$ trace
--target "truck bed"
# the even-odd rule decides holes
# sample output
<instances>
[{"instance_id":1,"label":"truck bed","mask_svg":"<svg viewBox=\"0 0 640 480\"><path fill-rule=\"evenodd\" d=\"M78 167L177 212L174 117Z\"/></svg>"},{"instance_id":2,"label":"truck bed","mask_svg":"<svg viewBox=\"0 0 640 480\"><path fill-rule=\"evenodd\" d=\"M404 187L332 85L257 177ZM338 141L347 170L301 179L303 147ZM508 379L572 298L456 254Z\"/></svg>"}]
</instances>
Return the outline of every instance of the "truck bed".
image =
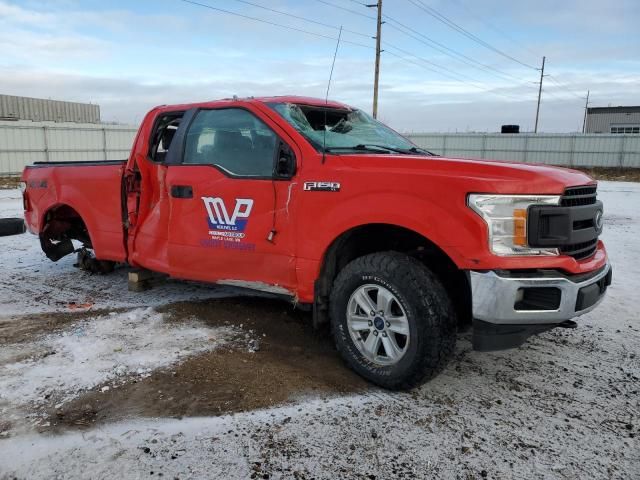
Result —
<instances>
[{"instance_id":1,"label":"truck bed","mask_svg":"<svg viewBox=\"0 0 640 480\"><path fill-rule=\"evenodd\" d=\"M25 221L30 232L42 235L54 218L64 222L79 217L85 226L90 238L90 244L98 258L106 260L126 261L122 215L122 178L125 167L125 160L120 161L88 161L38 162L25 168L22 179L26 183L25 200Z\"/></svg>"}]
</instances>

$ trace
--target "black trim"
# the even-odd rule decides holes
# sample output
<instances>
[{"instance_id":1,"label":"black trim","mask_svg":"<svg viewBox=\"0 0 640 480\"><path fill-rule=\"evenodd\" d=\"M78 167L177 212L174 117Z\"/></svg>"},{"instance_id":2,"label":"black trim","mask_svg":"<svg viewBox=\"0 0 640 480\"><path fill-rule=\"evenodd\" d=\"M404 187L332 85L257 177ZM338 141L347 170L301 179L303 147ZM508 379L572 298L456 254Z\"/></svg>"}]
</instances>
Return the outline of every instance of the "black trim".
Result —
<instances>
[{"instance_id":1,"label":"black trim","mask_svg":"<svg viewBox=\"0 0 640 480\"><path fill-rule=\"evenodd\" d=\"M514 306L514 310L523 311L556 310L560 307L562 294L560 289L556 287L521 287L518 292L521 296L521 300L517 301Z\"/></svg>"},{"instance_id":2,"label":"black trim","mask_svg":"<svg viewBox=\"0 0 640 480\"><path fill-rule=\"evenodd\" d=\"M597 185L585 185L587 186L568 187L561 198L561 206L576 206L592 204L596 202L597 190Z\"/></svg>"},{"instance_id":3,"label":"black trim","mask_svg":"<svg viewBox=\"0 0 640 480\"><path fill-rule=\"evenodd\" d=\"M602 230L595 225L595 219L598 213L603 211L603 203L597 200L594 204L568 207L554 206L544 206L536 205L529 207L528 224L528 244L532 247L561 247L591 242L597 239Z\"/></svg>"},{"instance_id":4,"label":"black trim","mask_svg":"<svg viewBox=\"0 0 640 480\"><path fill-rule=\"evenodd\" d=\"M171 196L174 198L189 199L193 198L193 190L192 186L188 185L172 185L171 188Z\"/></svg>"},{"instance_id":5,"label":"black trim","mask_svg":"<svg viewBox=\"0 0 640 480\"><path fill-rule=\"evenodd\" d=\"M217 165L207 164L186 164L182 164L170 165L172 167L208 167L213 168L219 171L226 177L231 179L242 180L256 180L279 181L290 181L292 178L282 178L274 176L254 176L236 175L229 172L222 168Z\"/></svg>"},{"instance_id":6,"label":"black trim","mask_svg":"<svg viewBox=\"0 0 640 480\"><path fill-rule=\"evenodd\" d=\"M554 324L494 324L480 320L474 319L473 324L472 345L474 350L483 352L492 351L504 350L518 347L525 343L529 337L552 329L562 325L560 323Z\"/></svg>"},{"instance_id":7,"label":"black trim","mask_svg":"<svg viewBox=\"0 0 640 480\"><path fill-rule=\"evenodd\" d=\"M90 166L105 166L122 165L126 164L127 160L98 160L96 161L69 161L47 162L35 162L31 165L28 165L24 168L28 169L33 168L56 167Z\"/></svg>"},{"instance_id":8,"label":"black trim","mask_svg":"<svg viewBox=\"0 0 640 480\"><path fill-rule=\"evenodd\" d=\"M198 111L197 107L185 111L177 131L172 141L168 152L164 162L165 165L180 165L182 161L186 139L186 134Z\"/></svg>"},{"instance_id":9,"label":"black trim","mask_svg":"<svg viewBox=\"0 0 640 480\"><path fill-rule=\"evenodd\" d=\"M578 292L575 308L577 312L584 310L596 304L605 293L607 289L611 284L612 280L612 269L610 269L607 275L596 282L581 288Z\"/></svg>"}]
</instances>

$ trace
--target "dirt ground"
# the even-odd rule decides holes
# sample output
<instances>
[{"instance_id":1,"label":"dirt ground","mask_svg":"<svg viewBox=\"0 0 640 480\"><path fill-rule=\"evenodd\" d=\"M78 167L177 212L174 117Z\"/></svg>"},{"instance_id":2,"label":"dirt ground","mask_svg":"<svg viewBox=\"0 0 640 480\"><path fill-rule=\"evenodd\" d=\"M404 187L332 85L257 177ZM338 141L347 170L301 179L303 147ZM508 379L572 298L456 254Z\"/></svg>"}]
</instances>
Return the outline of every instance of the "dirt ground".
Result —
<instances>
[{"instance_id":1,"label":"dirt ground","mask_svg":"<svg viewBox=\"0 0 640 480\"><path fill-rule=\"evenodd\" d=\"M15 175L17 176L0 176L0 189L13 189L18 188L20 180L20 175Z\"/></svg>"},{"instance_id":2,"label":"dirt ground","mask_svg":"<svg viewBox=\"0 0 640 480\"><path fill-rule=\"evenodd\" d=\"M196 317L204 324L215 327L236 322L238 317L243 318L243 328L258 333L248 349L244 337L238 338L221 349L191 358L173 368L155 372L150 376L104 393L99 388L88 392L58 409L48 408L49 422L54 430L58 427L88 426L95 423L116 421L133 416L151 417L164 416L179 418L186 416L219 415L264 408L285 403L294 398L323 392L341 394L366 390L368 384L344 366L338 357L328 335L320 335L310 328L310 315L293 309L290 304L277 299L253 298L244 297L172 304L161 307L158 311L168 313L168 322L179 322Z\"/></svg>"}]
</instances>

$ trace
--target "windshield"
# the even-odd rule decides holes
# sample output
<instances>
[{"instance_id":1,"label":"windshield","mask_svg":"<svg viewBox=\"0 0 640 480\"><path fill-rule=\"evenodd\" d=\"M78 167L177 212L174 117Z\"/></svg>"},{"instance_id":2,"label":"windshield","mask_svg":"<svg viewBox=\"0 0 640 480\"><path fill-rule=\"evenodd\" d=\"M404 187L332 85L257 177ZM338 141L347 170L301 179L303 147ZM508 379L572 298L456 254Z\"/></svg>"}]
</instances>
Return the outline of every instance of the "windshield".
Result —
<instances>
[{"instance_id":1,"label":"windshield","mask_svg":"<svg viewBox=\"0 0 640 480\"><path fill-rule=\"evenodd\" d=\"M301 105L290 103L272 103L268 105L277 112L312 144L319 151L346 153L365 150L369 152L388 153L392 152L407 154L431 154L426 151L417 147L410 141L383 124L374 119L363 111L330 107Z\"/></svg>"}]
</instances>

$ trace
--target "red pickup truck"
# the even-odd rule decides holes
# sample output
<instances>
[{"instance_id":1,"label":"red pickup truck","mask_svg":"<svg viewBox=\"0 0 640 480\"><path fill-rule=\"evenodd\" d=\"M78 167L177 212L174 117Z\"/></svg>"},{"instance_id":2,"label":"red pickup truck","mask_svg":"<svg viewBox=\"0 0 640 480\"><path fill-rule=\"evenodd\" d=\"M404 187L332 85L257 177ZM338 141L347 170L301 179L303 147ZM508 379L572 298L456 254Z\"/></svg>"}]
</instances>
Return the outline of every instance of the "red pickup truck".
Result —
<instances>
[{"instance_id":1,"label":"red pickup truck","mask_svg":"<svg viewBox=\"0 0 640 480\"><path fill-rule=\"evenodd\" d=\"M494 350L520 346L530 335L559 326L576 327L571 319L597 306L612 278L604 245L598 238L602 228L603 204L596 199L596 182L583 173L548 166L442 157L424 150L360 110L335 102L300 97L236 98L217 101L154 108L144 118L128 161L37 163L25 169L23 176L25 218L30 232L39 235L43 251L53 262L77 250L78 241L103 265L120 262L184 279L245 286L288 296L297 305L313 306L313 325L330 324L339 351L351 368L371 381L390 389L409 388L438 373L452 353L458 328L472 325L475 350Z\"/></svg>"}]
</instances>

